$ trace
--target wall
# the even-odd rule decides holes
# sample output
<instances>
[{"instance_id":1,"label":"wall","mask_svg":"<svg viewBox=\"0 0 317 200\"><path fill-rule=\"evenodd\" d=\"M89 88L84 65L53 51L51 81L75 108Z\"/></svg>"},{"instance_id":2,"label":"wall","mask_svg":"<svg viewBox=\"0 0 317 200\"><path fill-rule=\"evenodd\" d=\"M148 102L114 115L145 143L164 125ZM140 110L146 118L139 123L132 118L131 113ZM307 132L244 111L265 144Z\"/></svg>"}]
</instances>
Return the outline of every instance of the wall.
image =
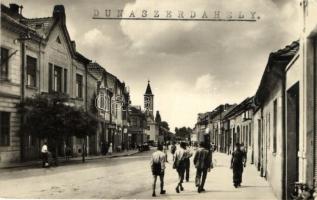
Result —
<instances>
[{"instance_id":1,"label":"wall","mask_svg":"<svg viewBox=\"0 0 317 200\"><path fill-rule=\"evenodd\" d=\"M6 163L20 160L20 140L18 131L20 124L20 117L17 111L16 106L20 101L20 92L21 70L21 46L20 42L16 40L19 36L16 34L7 30L2 26L7 22L2 21L1 28L1 46L9 50L9 55L14 53L8 62L9 70L9 81L0 81L0 111L10 112L10 142L9 146L0 146L0 166ZM15 53L13 52L18 51Z\"/></svg>"},{"instance_id":2,"label":"wall","mask_svg":"<svg viewBox=\"0 0 317 200\"><path fill-rule=\"evenodd\" d=\"M255 163L258 164L260 159L261 161L260 163L261 175L265 176L272 188L275 195L280 199L282 198L283 186L282 180L283 170L283 136L282 127L283 123L282 112L282 85L281 81L275 85L271 92L267 97L260 110L255 113L253 122L254 138L257 142L258 137L261 136L261 145L263 145L263 154L262 158L259 158L258 154L259 146L255 141ZM277 100L277 108L276 145L276 152L273 152L273 119L274 101ZM259 119L261 119L261 130L257 130ZM262 131L262 135L259 134L259 131Z\"/></svg>"}]
</instances>

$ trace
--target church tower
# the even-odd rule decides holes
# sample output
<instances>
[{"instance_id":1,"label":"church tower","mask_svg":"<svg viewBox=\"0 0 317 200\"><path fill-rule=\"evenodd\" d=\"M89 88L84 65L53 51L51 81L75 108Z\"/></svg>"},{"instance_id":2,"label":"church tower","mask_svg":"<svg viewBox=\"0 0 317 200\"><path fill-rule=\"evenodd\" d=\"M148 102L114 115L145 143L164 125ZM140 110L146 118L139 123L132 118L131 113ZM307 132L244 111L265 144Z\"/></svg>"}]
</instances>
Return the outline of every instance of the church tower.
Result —
<instances>
[{"instance_id":1,"label":"church tower","mask_svg":"<svg viewBox=\"0 0 317 200\"><path fill-rule=\"evenodd\" d=\"M153 116L154 104L154 94L153 96L150 84L150 81L148 81L148 83L144 96L144 107L145 111L151 115L152 116Z\"/></svg>"}]
</instances>

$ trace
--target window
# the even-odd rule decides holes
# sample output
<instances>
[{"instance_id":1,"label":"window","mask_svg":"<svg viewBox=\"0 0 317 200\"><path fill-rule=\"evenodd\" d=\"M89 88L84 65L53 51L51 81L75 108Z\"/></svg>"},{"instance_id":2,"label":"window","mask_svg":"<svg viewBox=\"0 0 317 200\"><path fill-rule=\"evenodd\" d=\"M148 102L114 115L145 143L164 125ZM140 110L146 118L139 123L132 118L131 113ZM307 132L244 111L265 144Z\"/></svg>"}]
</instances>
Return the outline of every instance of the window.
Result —
<instances>
[{"instance_id":1,"label":"window","mask_svg":"<svg viewBox=\"0 0 317 200\"><path fill-rule=\"evenodd\" d=\"M27 85L32 87L36 87L36 71L37 59L30 56L27 56L26 60L27 76Z\"/></svg>"},{"instance_id":2,"label":"window","mask_svg":"<svg viewBox=\"0 0 317 200\"><path fill-rule=\"evenodd\" d=\"M58 92L62 92L62 68L57 66L54 66L54 91Z\"/></svg>"},{"instance_id":3,"label":"window","mask_svg":"<svg viewBox=\"0 0 317 200\"><path fill-rule=\"evenodd\" d=\"M83 80L82 75L78 74L76 74L76 97L81 98L83 98L83 90L82 92L83 88Z\"/></svg>"},{"instance_id":4,"label":"window","mask_svg":"<svg viewBox=\"0 0 317 200\"><path fill-rule=\"evenodd\" d=\"M252 142L251 137L251 125L248 127L250 127L249 130L249 134L248 132L249 136L249 146L253 145L250 143Z\"/></svg>"},{"instance_id":5,"label":"window","mask_svg":"<svg viewBox=\"0 0 317 200\"><path fill-rule=\"evenodd\" d=\"M35 29L39 29L43 27L43 24L42 23L38 23L36 24L35 25Z\"/></svg>"},{"instance_id":6,"label":"window","mask_svg":"<svg viewBox=\"0 0 317 200\"><path fill-rule=\"evenodd\" d=\"M249 132L248 134L249 130L249 126L248 124L245 128L245 146L248 146L249 138Z\"/></svg>"},{"instance_id":7,"label":"window","mask_svg":"<svg viewBox=\"0 0 317 200\"><path fill-rule=\"evenodd\" d=\"M8 112L0 112L0 146L9 146L10 142L10 113Z\"/></svg>"},{"instance_id":8,"label":"window","mask_svg":"<svg viewBox=\"0 0 317 200\"><path fill-rule=\"evenodd\" d=\"M60 44L61 44L61 39L60 41L59 35L56 39L56 42Z\"/></svg>"},{"instance_id":9,"label":"window","mask_svg":"<svg viewBox=\"0 0 317 200\"><path fill-rule=\"evenodd\" d=\"M273 104L273 113L274 111L273 116L273 153L276 153L277 149L277 100L275 100Z\"/></svg>"},{"instance_id":10,"label":"window","mask_svg":"<svg viewBox=\"0 0 317 200\"><path fill-rule=\"evenodd\" d=\"M5 48L2 48L1 46L1 62L0 75L0 79L2 79L7 80L8 78L8 64L9 54L9 50Z\"/></svg>"},{"instance_id":11,"label":"window","mask_svg":"<svg viewBox=\"0 0 317 200\"><path fill-rule=\"evenodd\" d=\"M49 92L52 92L53 90L53 66L50 62L49 64Z\"/></svg>"},{"instance_id":12,"label":"window","mask_svg":"<svg viewBox=\"0 0 317 200\"><path fill-rule=\"evenodd\" d=\"M118 107L118 103L115 103L115 109L116 107L115 111L115 115L117 118L118 114L118 110L119 108Z\"/></svg>"},{"instance_id":13,"label":"window","mask_svg":"<svg viewBox=\"0 0 317 200\"><path fill-rule=\"evenodd\" d=\"M115 109L116 104L115 106L115 102L113 99L111 102L111 113L114 117L115 115L115 111L116 107Z\"/></svg>"},{"instance_id":14,"label":"window","mask_svg":"<svg viewBox=\"0 0 317 200\"><path fill-rule=\"evenodd\" d=\"M137 125L137 119L134 117L132 117L131 120L131 126L136 127Z\"/></svg>"},{"instance_id":15,"label":"window","mask_svg":"<svg viewBox=\"0 0 317 200\"><path fill-rule=\"evenodd\" d=\"M67 82L68 84L67 79L67 69L64 69L64 93L67 93L67 86L68 88Z\"/></svg>"}]
</instances>

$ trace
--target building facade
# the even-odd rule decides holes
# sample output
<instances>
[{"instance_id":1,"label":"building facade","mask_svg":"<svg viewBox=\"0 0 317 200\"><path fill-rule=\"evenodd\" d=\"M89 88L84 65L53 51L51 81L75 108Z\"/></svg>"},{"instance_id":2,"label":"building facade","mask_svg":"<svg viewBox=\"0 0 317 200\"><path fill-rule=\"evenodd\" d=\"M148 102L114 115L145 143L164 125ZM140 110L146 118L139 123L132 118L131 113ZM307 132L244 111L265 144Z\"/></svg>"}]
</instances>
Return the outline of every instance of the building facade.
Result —
<instances>
[{"instance_id":1,"label":"building facade","mask_svg":"<svg viewBox=\"0 0 317 200\"><path fill-rule=\"evenodd\" d=\"M1 110L2 127L1 136L1 162L6 162L35 159L39 157L39 149L41 142L30 135L26 135L22 133L18 134L22 118L17 114L16 105L21 102L26 98L42 93L63 93L70 97L70 105L83 108L86 111L86 97L87 65L91 61L77 52L75 42L71 40L66 27L66 19L64 7L60 5L55 6L51 17L30 19L23 16L19 6L15 4L10 4L10 8L1 4L1 36L1 84L0 88L1 92L1 101L6 104ZM68 141L73 144L73 151L76 152L80 147L77 146L78 142L76 138L72 138ZM58 153L62 154L64 149L64 144L60 144Z\"/></svg>"},{"instance_id":2,"label":"building facade","mask_svg":"<svg viewBox=\"0 0 317 200\"><path fill-rule=\"evenodd\" d=\"M267 179L271 186L276 196L280 199L287 198L291 191L294 183L298 180L297 170L298 172L297 158L296 160L298 149L298 135L291 132L286 132L284 128L286 119L284 115L285 109L285 72L286 67L291 61L297 53L299 46L298 42L294 42L283 49L277 51L270 54L266 68L255 96L255 104L259 107L255 113L253 119L254 123L253 127L254 133L254 141L259 141L254 143L255 149L259 151L255 155L255 160L261 175Z\"/></svg>"}]
</instances>

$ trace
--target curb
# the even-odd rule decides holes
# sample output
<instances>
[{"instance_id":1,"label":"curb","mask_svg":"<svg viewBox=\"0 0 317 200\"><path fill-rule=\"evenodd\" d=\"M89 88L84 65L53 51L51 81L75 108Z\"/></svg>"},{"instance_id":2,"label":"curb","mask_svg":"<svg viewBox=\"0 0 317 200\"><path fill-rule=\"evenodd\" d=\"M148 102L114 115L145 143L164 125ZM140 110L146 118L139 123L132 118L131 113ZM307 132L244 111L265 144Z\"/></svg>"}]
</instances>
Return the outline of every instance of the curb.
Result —
<instances>
[{"instance_id":1,"label":"curb","mask_svg":"<svg viewBox=\"0 0 317 200\"><path fill-rule=\"evenodd\" d=\"M27 167L32 167L41 165L42 161L33 161L35 162L22 164L20 165L6 166L0 167L0 171L2 170L11 169L15 169ZM129 154L118 155L104 156L98 156L90 158L88 157L85 158L86 161L91 160L109 159L110 158L126 157L140 153L139 151L135 151L137 152L127 153ZM77 161L81 162L82 164L82 160L81 159L78 159L74 160L67 160L69 161L64 160L60 160L59 163L69 163L66 165L70 165Z\"/></svg>"}]
</instances>

